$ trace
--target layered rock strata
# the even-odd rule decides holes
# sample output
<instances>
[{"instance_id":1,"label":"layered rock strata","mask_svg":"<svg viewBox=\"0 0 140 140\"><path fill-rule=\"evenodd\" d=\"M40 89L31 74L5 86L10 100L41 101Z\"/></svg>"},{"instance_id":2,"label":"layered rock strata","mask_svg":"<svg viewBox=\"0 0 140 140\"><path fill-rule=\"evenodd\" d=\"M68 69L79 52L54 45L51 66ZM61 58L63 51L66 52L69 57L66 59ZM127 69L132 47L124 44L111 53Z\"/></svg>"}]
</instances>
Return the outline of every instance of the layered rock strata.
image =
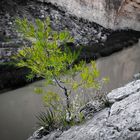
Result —
<instances>
[{"instance_id":1,"label":"layered rock strata","mask_svg":"<svg viewBox=\"0 0 140 140\"><path fill-rule=\"evenodd\" d=\"M118 29L123 29L127 28L131 29L138 30L140 31L140 1L138 0L39 0L37 1L48 2L55 4L55 5L59 5L66 8L68 12L77 16L97 23L105 27L105 28Z\"/></svg>"}]
</instances>

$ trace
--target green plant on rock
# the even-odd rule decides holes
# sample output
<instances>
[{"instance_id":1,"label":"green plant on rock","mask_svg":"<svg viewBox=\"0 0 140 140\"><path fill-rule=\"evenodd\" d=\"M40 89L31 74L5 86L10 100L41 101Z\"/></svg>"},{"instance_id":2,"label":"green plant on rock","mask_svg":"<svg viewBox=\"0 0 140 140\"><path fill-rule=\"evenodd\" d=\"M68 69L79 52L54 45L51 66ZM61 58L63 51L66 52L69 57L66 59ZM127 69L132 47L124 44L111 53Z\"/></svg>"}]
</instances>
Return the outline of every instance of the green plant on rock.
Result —
<instances>
[{"instance_id":1,"label":"green plant on rock","mask_svg":"<svg viewBox=\"0 0 140 140\"><path fill-rule=\"evenodd\" d=\"M41 112L39 115L38 117L37 115L38 123L37 121L38 126L40 126L44 127L47 131L49 134L49 132L54 130L54 129L58 128L55 114L50 108L47 108L45 112Z\"/></svg>"},{"instance_id":2,"label":"green plant on rock","mask_svg":"<svg viewBox=\"0 0 140 140\"><path fill-rule=\"evenodd\" d=\"M26 46L19 50L17 54L15 55L14 59L18 60L17 62L17 66L22 67L26 67L31 69L31 73L28 75L28 79L32 79L35 75L39 77L45 78L46 84L50 84L59 87L63 92L62 96L59 94L52 91L47 91L42 88L37 88L34 90L38 93L43 93L45 94L44 98L45 104L50 110L46 112L49 114L46 118L44 114L41 117L40 122L43 122L42 125L48 127L49 123L53 121L58 123L60 127L61 126L72 125L75 123L75 112L78 112L79 108L82 103L78 104L78 100L77 94L72 94L72 91L77 89L82 86L84 89L91 88L97 89L101 86L98 80L99 75L99 71L97 70L96 65L94 61L91 62L91 67L88 67L84 61L82 61L77 64L74 63L78 58L80 51L75 51L71 49L67 46L67 42L73 42L74 40L68 31L63 31L59 32L52 30L49 19L46 19L46 21L42 21L37 19L34 24L26 19L17 19L16 22L19 31L24 38L29 40L32 42L32 46ZM78 114L81 122L83 114ZM80 78L79 82L76 80L77 74ZM44 125L44 121L46 124ZM52 112L53 109L53 114Z\"/></svg>"}]
</instances>

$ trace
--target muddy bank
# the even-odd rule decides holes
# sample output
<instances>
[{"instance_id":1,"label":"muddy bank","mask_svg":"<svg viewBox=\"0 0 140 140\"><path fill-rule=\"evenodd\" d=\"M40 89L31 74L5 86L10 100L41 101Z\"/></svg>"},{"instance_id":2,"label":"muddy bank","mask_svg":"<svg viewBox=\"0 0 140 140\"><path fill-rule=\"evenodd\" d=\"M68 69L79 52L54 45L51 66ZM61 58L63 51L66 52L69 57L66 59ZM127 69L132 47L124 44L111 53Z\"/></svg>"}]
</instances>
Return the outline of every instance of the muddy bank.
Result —
<instances>
[{"instance_id":1,"label":"muddy bank","mask_svg":"<svg viewBox=\"0 0 140 140\"><path fill-rule=\"evenodd\" d=\"M25 77L30 70L24 69L20 69L10 65L3 65L3 63L7 62L11 62L11 56L26 42L20 38L19 38L18 34L15 30L14 20L18 17L26 17L30 20L34 21L35 18L45 19L46 17L50 17L51 23L51 27L55 30L60 31L66 29L71 33L75 40L74 44L68 44L72 46L78 45L82 47L82 51L79 59L83 59L88 62L92 59L94 60L100 57L108 56L113 53L121 50L128 47L133 46L133 44L137 43L140 36L140 32L131 30L120 30L114 31L103 27L93 22L91 22L82 18L79 18L67 12L63 7L54 5L50 3L44 3L32 1L27 1L23 3L19 3L15 0L9 1L3 1L3 5L1 5L0 14L0 63L1 61L0 70L0 91L6 88L10 88L22 86L28 83Z\"/></svg>"}]
</instances>

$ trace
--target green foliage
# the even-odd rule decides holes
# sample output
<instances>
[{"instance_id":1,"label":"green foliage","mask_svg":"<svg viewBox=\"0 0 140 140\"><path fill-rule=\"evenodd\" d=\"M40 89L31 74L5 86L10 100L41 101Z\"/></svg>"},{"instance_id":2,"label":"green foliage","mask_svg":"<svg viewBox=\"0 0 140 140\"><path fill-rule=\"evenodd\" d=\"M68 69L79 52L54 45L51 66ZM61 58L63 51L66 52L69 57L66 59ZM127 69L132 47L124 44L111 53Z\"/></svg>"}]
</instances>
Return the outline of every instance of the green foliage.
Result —
<instances>
[{"instance_id":1,"label":"green foliage","mask_svg":"<svg viewBox=\"0 0 140 140\"><path fill-rule=\"evenodd\" d=\"M38 94L42 94L43 92L42 88L40 88L36 87L35 89L34 87L34 92Z\"/></svg>"},{"instance_id":2,"label":"green foliage","mask_svg":"<svg viewBox=\"0 0 140 140\"><path fill-rule=\"evenodd\" d=\"M46 112L42 112L37 116L38 122L37 121L38 126L40 126L44 127L47 132L48 130L48 134L51 130L52 131L57 128L58 128L58 125L56 119L56 114L50 109L46 109Z\"/></svg>"},{"instance_id":3,"label":"green foliage","mask_svg":"<svg viewBox=\"0 0 140 140\"><path fill-rule=\"evenodd\" d=\"M55 110L56 111L60 111L61 113L62 107L61 101L62 103L62 101L59 94L51 91L48 91L44 96L43 101L44 99L45 106L46 106Z\"/></svg>"},{"instance_id":4,"label":"green foliage","mask_svg":"<svg viewBox=\"0 0 140 140\"><path fill-rule=\"evenodd\" d=\"M80 87L86 89L90 88L99 89L101 85L98 79L99 75L99 71L97 69L96 64L93 60L90 67L86 65L85 61L81 61L78 65L74 63L77 59L80 53L80 52L73 51L67 47L66 42L73 42L73 39L68 31L63 31L59 32L52 30L49 19L46 19L46 21L42 21L37 19L34 24L26 19L21 20L20 18L16 20L18 30L24 37L32 42L32 46L26 46L18 52L14 59L18 60L17 66L22 67L26 67L31 69L31 74L27 76L30 80L35 74L39 77L45 78L47 84L51 84L59 87L63 92L63 97L65 97L65 100L57 93L50 91L45 91L41 88L35 88L35 92L39 94L41 93L45 94L44 99L45 105L49 108L45 114L40 114L39 120L41 125L49 130L57 126L61 126L63 127L69 125L71 126L77 122L75 119L76 117L81 122L83 119L83 115L79 113L80 106L83 105L84 101L79 98L81 97L76 95L78 94L73 95L71 91L76 90ZM81 80L77 81L76 78L78 74ZM64 48L59 47L63 44ZM104 81L108 81L105 78ZM72 97L73 101L70 101ZM63 76L66 75L68 76Z\"/></svg>"},{"instance_id":5,"label":"green foliage","mask_svg":"<svg viewBox=\"0 0 140 140\"><path fill-rule=\"evenodd\" d=\"M85 65L87 64L83 63L83 62L78 65L75 65L74 69L77 71L80 71L80 80L78 82L74 80L70 82L74 83L73 84L73 89L77 89L79 86L85 88L89 88L91 87L97 89L100 87L100 84L98 80L99 75L99 71L97 69L95 61L91 61L91 66L89 67Z\"/></svg>"},{"instance_id":6,"label":"green foliage","mask_svg":"<svg viewBox=\"0 0 140 140\"><path fill-rule=\"evenodd\" d=\"M25 47L17 53L16 59L20 60L17 65L20 67L24 67L24 66L29 68L32 70L32 74L27 77L31 78L34 73L40 77L46 78L49 84L50 83L54 76L59 76L66 71L68 66L72 64L77 57L76 53L74 51L73 55L69 48L65 47L65 51L62 51L60 47L58 47L62 44L73 41L73 39L67 31L59 32L53 31L50 27L50 23L49 19L43 22L39 20L36 20L34 25L30 22L28 22L26 18L22 20L18 19L16 22L20 33L22 33L24 37L33 42L31 47Z\"/></svg>"}]
</instances>

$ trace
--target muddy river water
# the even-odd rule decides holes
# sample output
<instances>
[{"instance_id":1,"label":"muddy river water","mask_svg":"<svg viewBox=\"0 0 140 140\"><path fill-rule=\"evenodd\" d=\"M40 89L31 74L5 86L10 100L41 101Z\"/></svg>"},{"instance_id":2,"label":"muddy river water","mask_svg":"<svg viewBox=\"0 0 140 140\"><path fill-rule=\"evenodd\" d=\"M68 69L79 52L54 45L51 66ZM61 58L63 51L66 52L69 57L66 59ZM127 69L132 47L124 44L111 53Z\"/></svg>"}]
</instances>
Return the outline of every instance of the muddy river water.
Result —
<instances>
[{"instance_id":1,"label":"muddy river water","mask_svg":"<svg viewBox=\"0 0 140 140\"><path fill-rule=\"evenodd\" d=\"M36 116L43 108L41 96L34 93L33 90L36 85L40 85L43 81L39 81L24 87L11 91L1 94L0 95L0 139L3 140L24 140L28 138L36 128ZM97 62L97 66L100 71L102 77L103 76L109 77L110 81L110 83L104 89L108 92L115 88L119 87L123 85L132 80L133 75L136 73L140 72L140 43L133 47L129 48L117 53L111 55L111 56L98 59Z\"/></svg>"}]
</instances>

